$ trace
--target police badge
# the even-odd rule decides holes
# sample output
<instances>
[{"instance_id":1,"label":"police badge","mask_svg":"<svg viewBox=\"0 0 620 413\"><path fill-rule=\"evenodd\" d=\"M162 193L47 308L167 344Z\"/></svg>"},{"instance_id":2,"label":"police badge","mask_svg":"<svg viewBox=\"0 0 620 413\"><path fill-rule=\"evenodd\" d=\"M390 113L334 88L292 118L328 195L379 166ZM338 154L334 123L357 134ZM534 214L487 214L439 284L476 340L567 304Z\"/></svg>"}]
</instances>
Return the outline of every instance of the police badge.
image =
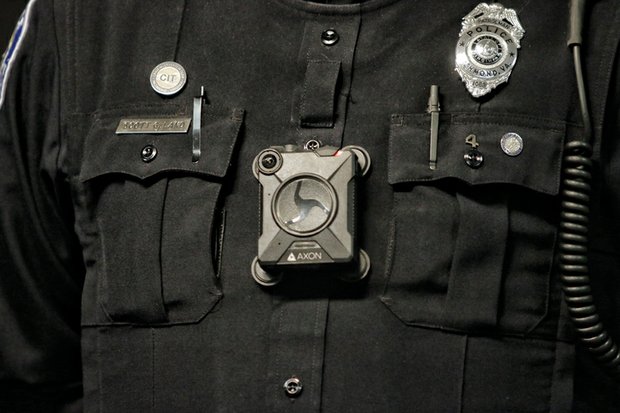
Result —
<instances>
[{"instance_id":1,"label":"police badge","mask_svg":"<svg viewBox=\"0 0 620 413\"><path fill-rule=\"evenodd\" d=\"M456 49L456 70L460 75L468 90L473 97L480 97L488 93L500 84L508 81L517 59L517 51L520 47L520 41L525 32L519 21L515 10L506 8L498 3L489 4L480 2L463 20Z\"/></svg>"}]
</instances>

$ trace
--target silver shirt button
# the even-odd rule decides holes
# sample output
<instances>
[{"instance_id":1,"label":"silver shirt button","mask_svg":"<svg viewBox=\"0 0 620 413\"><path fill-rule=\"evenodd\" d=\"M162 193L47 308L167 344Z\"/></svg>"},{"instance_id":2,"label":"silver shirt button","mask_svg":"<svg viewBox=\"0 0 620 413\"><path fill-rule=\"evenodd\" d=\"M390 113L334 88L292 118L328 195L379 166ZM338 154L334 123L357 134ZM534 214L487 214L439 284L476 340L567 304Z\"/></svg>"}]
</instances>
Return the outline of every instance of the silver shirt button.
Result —
<instances>
[{"instance_id":1,"label":"silver shirt button","mask_svg":"<svg viewBox=\"0 0 620 413\"><path fill-rule=\"evenodd\" d=\"M295 376L294 376L285 381L284 386L283 386L286 393L289 397L298 397L301 392L303 388L301 381Z\"/></svg>"}]
</instances>

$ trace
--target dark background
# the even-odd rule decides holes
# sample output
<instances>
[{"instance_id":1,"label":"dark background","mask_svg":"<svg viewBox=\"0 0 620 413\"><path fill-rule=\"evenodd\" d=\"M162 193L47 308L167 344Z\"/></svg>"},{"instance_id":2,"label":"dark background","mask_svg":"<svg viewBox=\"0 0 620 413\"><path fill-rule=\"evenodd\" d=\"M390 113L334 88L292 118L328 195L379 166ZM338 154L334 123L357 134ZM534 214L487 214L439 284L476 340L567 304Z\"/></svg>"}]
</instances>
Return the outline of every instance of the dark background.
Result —
<instances>
[{"instance_id":1,"label":"dark background","mask_svg":"<svg viewBox=\"0 0 620 413\"><path fill-rule=\"evenodd\" d=\"M7 47L16 23L27 3L27 0L0 0L0 55L3 54Z\"/></svg>"}]
</instances>

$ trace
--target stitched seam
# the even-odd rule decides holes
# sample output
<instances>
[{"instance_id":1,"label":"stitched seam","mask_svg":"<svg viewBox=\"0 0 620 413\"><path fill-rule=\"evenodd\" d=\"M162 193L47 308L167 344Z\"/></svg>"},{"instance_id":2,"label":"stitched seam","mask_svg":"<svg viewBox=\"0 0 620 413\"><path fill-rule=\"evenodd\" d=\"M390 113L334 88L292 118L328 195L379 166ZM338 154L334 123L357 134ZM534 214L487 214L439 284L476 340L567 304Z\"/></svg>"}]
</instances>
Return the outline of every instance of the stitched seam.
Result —
<instances>
[{"instance_id":1,"label":"stitched seam","mask_svg":"<svg viewBox=\"0 0 620 413\"><path fill-rule=\"evenodd\" d=\"M463 405L465 389L466 374L467 360L468 340L468 336L466 335L464 336L463 351L462 355L463 355L461 375L461 385L459 391L459 412L462 413L464 407Z\"/></svg>"},{"instance_id":2,"label":"stitched seam","mask_svg":"<svg viewBox=\"0 0 620 413\"><path fill-rule=\"evenodd\" d=\"M166 306L164 287L164 253L163 249L164 243L164 232L165 228L167 204L170 182L170 178L167 178L165 183L164 192L161 202L160 215L158 255L159 265L159 296L158 298L161 304L159 308L161 315L165 321L169 321L168 312Z\"/></svg>"},{"instance_id":3,"label":"stitched seam","mask_svg":"<svg viewBox=\"0 0 620 413\"><path fill-rule=\"evenodd\" d=\"M276 377L274 378L276 383L280 380L281 376L281 365L280 348L282 341L282 336L281 338L283 321L284 311L284 304L280 308L280 314L278 320L278 325L276 341L275 350L275 365ZM273 397L274 401L274 407L277 406L279 398L278 396L278 392L274 391Z\"/></svg>"},{"instance_id":4,"label":"stitched seam","mask_svg":"<svg viewBox=\"0 0 620 413\"><path fill-rule=\"evenodd\" d=\"M396 222L396 207L398 203L397 199L393 195L393 190L392 192L392 211L390 225L390 239L388 243L386 262L385 266L386 268L384 277L385 281L383 295L388 298L389 285L393 269L395 252L396 250L396 233L397 229Z\"/></svg>"},{"instance_id":5,"label":"stitched seam","mask_svg":"<svg viewBox=\"0 0 620 413\"><path fill-rule=\"evenodd\" d=\"M156 343L155 333L155 329L151 328L151 352L152 350L151 357L152 361L151 366L151 381L152 379L151 388L151 408L154 413L155 410L155 400L156 394L155 377L156 353L155 355L156 348L155 341Z\"/></svg>"},{"instance_id":6,"label":"stitched seam","mask_svg":"<svg viewBox=\"0 0 620 413\"><path fill-rule=\"evenodd\" d=\"M187 5L187 0L183 0L183 10L181 11L176 30L177 35L176 38L176 42L174 47L173 60L176 61L178 56L178 52L180 47L181 37L181 29L183 25L185 18L186 11Z\"/></svg>"},{"instance_id":7,"label":"stitched seam","mask_svg":"<svg viewBox=\"0 0 620 413\"><path fill-rule=\"evenodd\" d=\"M307 92L308 86L307 81L308 83L308 80L306 76L304 76L304 81L301 98L300 106L300 110L298 116L298 121L301 126L303 123L303 113L305 113L305 104L306 100L305 97ZM309 61L306 65L306 73L307 71ZM307 57L308 59L309 53L309 52L308 52Z\"/></svg>"},{"instance_id":8,"label":"stitched seam","mask_svg":"<svg viewBox=\"0 0 620 413\"><path fill-rule=\"evenodd\" d=\"M74 1L70 3L73 7L71 19L70 27L72 31L71 36L67 36L67 45L68 49L72 51L70 57L72 69L70 76L72 77L72 82L68 82L72 85L72 99L71 106L75 111L77 107L78 94L77 91L77 54L77 49L78 45L77 36L78 29L77 22L78 22L77 15L79 11L78 8L79 1ZM71 41L74 46L72 49L71 45Z\"/></svg>"},{"instance_id":9,"label":"stitched seam","mask_svg":"<svg viewBox=\"0 0 620 413\"><path fill-rule=\"evenodd\" d=\"M102 335L99 330L96 333L96 346L97 358L96 362L98 367L97 369L98 387L98 401L99 413L103 412L103 391L102 366L102 362L103 358L101 352L101 343L100 343Z\"/></svg>"},{"instance_id":10,"label":"stitched seam","mask_svg":"<svg viewBox=\"0 0 620 413\"><path fill-rule=\"evenodd\" d=\"M467 180L458 176L447 175L449 176L444 176L428 178L422 178L406 176L398 180L392 180L391 184L394 185L408 183L424 182L425 183L438 181L446 179L455 179L470 186L501 184L514 185L520 187L528 188L547 195L557 195L557 191L550 191L546 190L541 187L533 185L528 185L521 183L515 183L514 181L500 180L493 180L471 183Z\"/></svg>"},{"instance_id":11,"label":"stitched seam","mask_svg":"<svg viewBox=\"0 0 620 413\"><path fill-rule=\"evenodd\" d=\"M60 55L59 46L58 35L56 27L56 19L55 7L52 3L52 20L54 23L54 38L56 57L57 58L56 67L57 75L59 84L62 84L62 76L60 66ZM59 155L63 152L65 144L64 143L64 135L60 130L62 127L59 122L58 129L58 150L56 154L55 165L57 170L62 170L60 167L61 156ZM59 89L58 96L58 104L57 113L59 114L59 118L62 118L63 109L62 111L63 104L62 106L62 94Z\"/></svg>"},{"instance_id":12,"label":"stitched seam","mask_svg":"<svg viewBox=\"0 0 620 413\"><path fill-rule=\"evenodd\" d=\"M332 99L327 98L326 106L328 107L332 117L332 122L307 122L303 120L305 114L306 104L306 96L310 85L307 75L304 80L303 91L301 97L299 120L300 125L310 125L320 127L330 127L334 125L335 90L336 88L337 78L339 74L337 70L336 75L336 79L332 81L332 87L330 88ZM306 69L306 74L311 63L323 66L333 66L335 61L326 61L311 59L307 61Z\"/></svg>"},{"instance_id":13,"label":"stitched seam","mask_svg":"<svg viewBox=\"0 0 620 413\"><path fill-rule=\"evenodd\" d=\"M319 339L319 319L320 309L322 302L318 301L315 307L314 333L312 354L311 363L311 377L310 381L311 389L310 402L314 404L315 397L316 383L316 359L318 347Z\"/></svg>"},{"instance_id":14,"label":"stitched seam","mask_svg":"<svg viewBox=\"0 0 620 413\"><path fill-rule=\"evenodd\" d=\"M510 126L519 126L531 129L551 131L559 133L563 133L568 125L572 125L572 123L557 119L533 116L529 115L508 113L467 113L463 112L447 113L440 114L442 121L454 125L487 125ZM426 125L429 121L428 114L424 113L407 113L405 114L391 114L391 121L392 125L400 127ZM542 124L549 125L551 122L552 126L538 126Z\"/></svg>"}]
</instances>

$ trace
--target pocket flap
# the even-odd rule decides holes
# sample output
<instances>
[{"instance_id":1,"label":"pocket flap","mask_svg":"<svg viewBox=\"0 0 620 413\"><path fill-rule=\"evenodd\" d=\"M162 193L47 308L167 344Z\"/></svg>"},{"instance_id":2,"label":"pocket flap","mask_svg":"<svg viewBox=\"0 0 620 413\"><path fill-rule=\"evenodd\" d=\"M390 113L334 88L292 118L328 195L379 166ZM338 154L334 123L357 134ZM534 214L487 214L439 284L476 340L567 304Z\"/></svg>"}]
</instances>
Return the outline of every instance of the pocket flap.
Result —
<instances>
[{"instance_id":1,"label":"pocket flap","mask_svg":"<svg viewBox=\"0 0 620 413\"><path fill-rule=\"evenodd\" d=\"M437 158L437 169L433 170L429 169L430 125L430 114L392 115L389 148L389 166L388 177L390 184L425 182L454 178L473 185L503 183L523 186L543 193L555 195L559 190L561 161L566 124L562 122L511 114L445 114L440 116ZM522 150L518 156L508 156L500 147L501 137L508 133L516 133L523 139ZM476 169L467 165L463 157L473 147L466 143L466 138L472 134L476 136L476 140L479 145L477 149L484 157L483 165Z\"/></svg>"},{"instance_id":2,"label":"pocket flap","mask_svg":"<svg viewBox=\"0 0 620 413\"><path fill-rule=\"evenodd\" d=\"M225 176L229 167L237 138L244 116L244 111L240 109L219 109L206 105L202 117L202 136L201 149L202 155L197 162L192 162L192 142L191 127L189 133L171 134L139 134L119 135L115 133L118 123L123 116L108 114L97 117L86 139L80 175L80 180L84 182L108 174L126 174L140 179L144 179L166 171L180 171L220 178ZM144 161L142 155L143 149L148 146L155 148L156 153L149 162ZM151 113L151 117L159 115Z\"/></svg>"}]
</instances>

